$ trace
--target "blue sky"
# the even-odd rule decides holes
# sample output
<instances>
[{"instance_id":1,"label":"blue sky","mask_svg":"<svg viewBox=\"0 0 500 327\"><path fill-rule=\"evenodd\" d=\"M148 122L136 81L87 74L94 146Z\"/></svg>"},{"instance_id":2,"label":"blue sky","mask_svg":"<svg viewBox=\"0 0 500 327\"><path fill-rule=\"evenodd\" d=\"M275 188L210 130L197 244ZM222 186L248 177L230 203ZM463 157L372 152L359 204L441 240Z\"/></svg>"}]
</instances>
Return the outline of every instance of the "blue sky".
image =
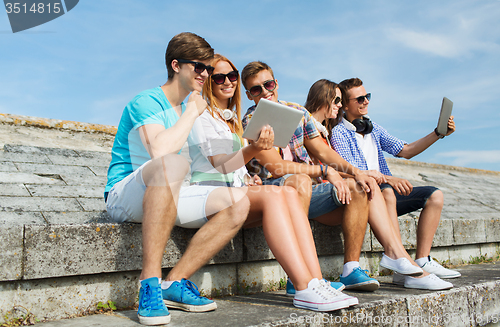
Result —
<instances>
[{"instance_id":1,"label":"blue sky","mask_svg":"<svg viewBox=\"0 0 500 327\"><path fill-rule=\"evenodd\" d=\"M468 1L292 1L266 0L219 2L215 1L123 0L90 1L82 0L73 10L55 20L26 31L12 34L6 12L0 14L0 112L49 118L114 125L118 124L123 108L140 91L163 84L166 80L164 52L169 39L179 32L190 31L201 35L219 52L231 59L240 70L250 61L262 60L272 67L280 84L279 98L303 104L310 86L321 77L338 82L349 77L360 77L372 98L369 108L370 117L398 137L411 142L431 132L436 125L442 97L446 96L453 101L457 132L432 146L412 160L500 171L499 109L500 55L500 0ZM244 108L251 104L245 99Z\"/></svg>"}]
</instances>

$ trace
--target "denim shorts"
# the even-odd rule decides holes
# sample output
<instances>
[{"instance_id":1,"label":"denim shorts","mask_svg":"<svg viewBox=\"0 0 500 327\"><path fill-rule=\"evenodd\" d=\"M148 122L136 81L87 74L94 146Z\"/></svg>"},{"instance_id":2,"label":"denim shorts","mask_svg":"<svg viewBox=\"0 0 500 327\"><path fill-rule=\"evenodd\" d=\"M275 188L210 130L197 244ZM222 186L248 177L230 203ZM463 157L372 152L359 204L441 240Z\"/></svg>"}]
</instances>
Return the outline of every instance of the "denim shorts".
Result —
<instances>
[{"instance_id":1,"label":"denim shorts","mask_svg":"<svg viewBox=\"0 0 500 327\"><path fill-rule=\"evenodd\" d=\"M408 196L400 195L397 191L393 190L396 197L397 203L397 212L398 216L406 214L422 208L425 206L427 200L438 188L431 186L418 186L413 188L412 192ZM381 184L380 187L381 191L387 188L393 188L388 184Z\"/></svg>"},{"instance_id":2,"label":"denim shorts","mask_svg":"<svg viewBox=\"0 0 500 327\"><path fill-rule=\"evenodd\" d=\"M121 223L126 222L141 223L143 214L143 198L146 190L146 186L142 177L142 172L148 161L128 176L113 186L109 192L106 203L106 208L108 213L115 222ZM220 186L198 185L181 187L177 209L176 226L187 228L199 228L205 224L208 220L205 212L206 202L211 192Z\"/></svg>"},{"instance_id":3,"label":"denim shorts","mask_svg":"<svg viewBox=\"0 0 500 327\"><path fill-rule=\"evenodd\" d=\"M316 184L312 186L312 195L310 203L308 215L309 219L313 219L317 218L322 215L333 211L343 205L339 200L337 195L337 191L333 184L329 183L322 183L320 184ZM274 179L267 179L263 180L263 185L270 185L283 186L285 182L288 177L292 176L290 173L282 177Z\"/></svg>"}]
</instances>

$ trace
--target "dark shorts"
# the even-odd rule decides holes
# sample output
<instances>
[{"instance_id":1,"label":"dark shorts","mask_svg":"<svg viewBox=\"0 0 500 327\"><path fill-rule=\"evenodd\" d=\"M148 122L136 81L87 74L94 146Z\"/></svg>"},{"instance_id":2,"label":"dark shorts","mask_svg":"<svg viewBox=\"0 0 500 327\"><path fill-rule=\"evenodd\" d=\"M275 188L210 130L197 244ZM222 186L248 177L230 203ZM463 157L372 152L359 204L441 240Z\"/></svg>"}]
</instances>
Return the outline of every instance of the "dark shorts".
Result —
<instances>
[{"instance_id":1,"label":"dark shorts","mask_svg":"<svg viewBox=\"0 0 500 327\"><path fill-rule=\"evenodd\" d=\"M431 186L418 186L413 188L412 192L408 196L401 195L393 189L397 202L397 212L398 216L406 214L422 208L425 206L427 200L438 188ZM388 184L381 184L380 187L381 191L387 188L393 188Z\"/></svg>"},{"instance_id":2,"label":"dark shorts","mask_svg":"<svg viewBox=\"0 0 500 327\"><path fill-rule=\"evenodd\" d=\"M339 201L336 188L330 183L320 183L312 186L312 195L309 208L308 219L314 219L324 214L331 212L336 209L344 205ZM282 177L274 179L267 179L263 180L263 185L270 185L283 186L286 179L293 175L289 174Z\"/></svg>"}]
</instances>

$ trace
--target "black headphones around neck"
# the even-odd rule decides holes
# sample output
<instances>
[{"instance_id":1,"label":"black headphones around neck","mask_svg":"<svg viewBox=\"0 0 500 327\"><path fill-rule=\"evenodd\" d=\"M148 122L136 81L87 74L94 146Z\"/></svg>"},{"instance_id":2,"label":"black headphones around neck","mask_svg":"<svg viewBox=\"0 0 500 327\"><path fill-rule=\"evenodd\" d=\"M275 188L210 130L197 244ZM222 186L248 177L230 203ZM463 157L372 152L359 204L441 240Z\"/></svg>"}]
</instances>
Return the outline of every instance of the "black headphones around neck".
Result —
<instances>
[{"instance_id":1,"label":"black headphones around neck","mask_svg":"<svg viewBox=\"0 0 500 327\"><path fill-rule=\"evenodd\" d=\"M356 128L356 132L365 135L371 133L373 129L373 125L369 117L365 115L361 118L357 119L355 119L351 122L354 126Z\"/></svg>"}]
</instances>

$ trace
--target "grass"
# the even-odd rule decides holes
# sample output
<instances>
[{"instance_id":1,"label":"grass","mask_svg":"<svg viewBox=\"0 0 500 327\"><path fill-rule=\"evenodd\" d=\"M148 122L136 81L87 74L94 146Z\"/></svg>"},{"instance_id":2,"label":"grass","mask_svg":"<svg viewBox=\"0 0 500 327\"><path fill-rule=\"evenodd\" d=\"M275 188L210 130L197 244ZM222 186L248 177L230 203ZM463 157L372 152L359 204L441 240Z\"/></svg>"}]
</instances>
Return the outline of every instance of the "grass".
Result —
<instances>
[{"instance_id":1,"label":"grass","mask_svg":"<svg viewBox=\"0 0 500 327\"><path fill-rule=\"evenodd\" d=\"M4 322L0 326L3 327L11 327L22 326L33 325L39 321L29 310L22 306L15 306L12 310L7 312L4 316ZM18 312L22 312L19 316Z\"/></svg>"}]
</instances>

